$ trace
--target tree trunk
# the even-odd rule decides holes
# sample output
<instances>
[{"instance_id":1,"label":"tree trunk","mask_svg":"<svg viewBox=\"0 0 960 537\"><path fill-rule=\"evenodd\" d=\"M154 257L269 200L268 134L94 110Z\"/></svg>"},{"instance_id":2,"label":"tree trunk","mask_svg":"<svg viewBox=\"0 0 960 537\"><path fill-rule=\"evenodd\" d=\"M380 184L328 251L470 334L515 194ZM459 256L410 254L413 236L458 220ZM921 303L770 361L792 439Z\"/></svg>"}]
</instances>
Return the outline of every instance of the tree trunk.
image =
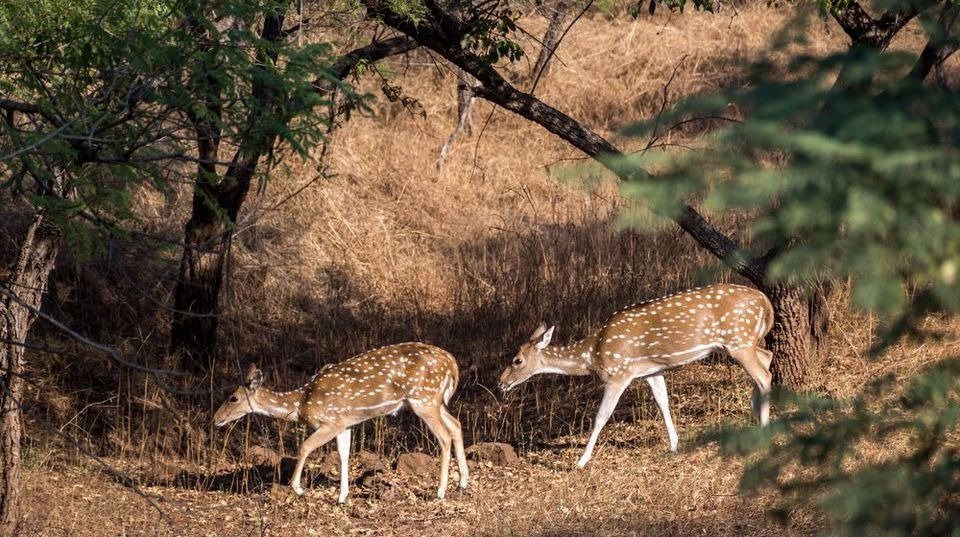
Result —
<instances>
[{"instance_id":1,"label":"tree trunk","mask_svg":"<svg viewBox=\"0 0 960 537\"><path fill-rule=\"evenodd\" d=\"M21 416L24 387L24 344L29 329L35 319L30 312L30 308L39 308L58 250L61 233L59 228L38 214L29 227L13 271L9 278L0 285L0 536L6 537L16 534L20 519L19 506Z\"/></svg>"},{"instance_id":2,"label":"tree trunk","mask_svg":"<svg viewBox=\"0 0 960 537\"><path fill-rule=\"evenodd\" d=\"M206 371L216 358L216 344L219 316L218 299L223 280L223 272L229 254L234 224L261 158L273 145L278 133L274 130L265 131L257 126L274 123L284 116L282 97L263 82L270 77L253 76L251 86L252 94L260 105L251 110L248 122L250 128L247 139L242 140L227 170L218 178L216 166L220 133L211 126L216 125L198 117L196 123L200 161L194 193L191 217L185 226L185 241L174 298L175 308L170 337L170 351L179 355L179 367L194 372ZM343 80L362 62L373 62L414 49L418 44L409 38L395 37L361 47L342 56L332 67L337 78ZM276 14L265 19L260 38L273 42L282 38L283 16ZM315 91L328 95L337 90L337 86L325 78L318 78L312 84ZM263 70L277 63L275 56L260 62Z\"/></svg>"},{"instance_id":3,"label":"tree trunk","mask_svg":"<svg viewBox=\"0 0 960 537\"><path fill-rule=\"evenodd\" d=\"M278 105L284 96L268 83L269 76L263 76L276 66L277 50L257 52L258 64L250 75L250 92L256 104L249 110L245 130L235 154L223 175L218 175L216 166L220 142L220 131L204 115L194 119L198 139L199 161L191 217L185 227L185 241L175 293L175 309L171 332L170 351L178 355L181 368L196 372L208 371L215 360L219 310L218 299L236 218L248 192L261 157L272 148L279 134L270 124L286 118L286 112ZM283 37L283 13L275 12L264 17L260 36L264 41L276 43ZM216 105L207 105L208 111L218 114L220 110ZM208 89L215 92L216 83L211 83Z\"/></svg>"},{"instance_id":4,"label":"tree trunk","mask_svg":"<svg viewBox=\"0 0 960 537\"><path fill-rule=\"evenodd\" d=\"M468 136L472 134L473 129L472 116L472 110L475 100L474 89L480 83L471 75L459 68L455 70L458 78L457 87L457 99L458 105L457 122L454 129L441 147L437 163L437 169L441 170L451 145L461 132L465 132Z\"/></svg>"},{"instance_id":5,"label":"tree trunk","mask_svg":"<svg viewBox=\"0 0 960 537\"><path fill-rule=\"evenodd\" d=\"M223 279L223 270L229 251L231 225L214 211L207 209L197 209L196 202L205 203L207 201L195 199L195 206L191 218L186 224L184 245L175 292L175 308L171 333L171 352L179 354L180 368L195 372L207 371L215 359L219 315L218 298Z\"/></svg>"},{"instance_id":6,"label":"tree trunk","mask_svg":"<svg viewBox=\"0 0 960 537\"><path fill-rule=\"evenodd\" d=\"M774 354L771 369L774 384L794 389L802 387L806 379L811 348L810 309L802 288L785 284L767 286L765 290L773 305L775 313L774 325L767 337L767 347Z\"/></svg>"},{"instance_id":7,"label":"tree trunk","mask_svg":"<svg viewBox=\"0 0 960 537\"><path fill-rule=\"evenodd\" d=\"M561 29L565 18L570 7L568 0L560 0L555 5L547 28L542 39L541 49L534 67L532 71L532 76L534 87L542 77L547 75L549 68L562 34Z\"/></svg>"},{"instance_id":8,"label":"tree trunk","mask_svg":"<svg viewBox=\"0 0 960 537\"><path fill-rule=\"evenodd\" d=\"M823 284L815 285L810 289L788 284L779 284L762 287L774 306L775 316L774 325L766 339L768 349L774 354L771 369L774 384L795 390L803 388L808 380L810 372L816 369L816 362L826 354L827 346L826 338L830 317L827 301L830 291L829 286Z\"/></svg>"}]
</instances>

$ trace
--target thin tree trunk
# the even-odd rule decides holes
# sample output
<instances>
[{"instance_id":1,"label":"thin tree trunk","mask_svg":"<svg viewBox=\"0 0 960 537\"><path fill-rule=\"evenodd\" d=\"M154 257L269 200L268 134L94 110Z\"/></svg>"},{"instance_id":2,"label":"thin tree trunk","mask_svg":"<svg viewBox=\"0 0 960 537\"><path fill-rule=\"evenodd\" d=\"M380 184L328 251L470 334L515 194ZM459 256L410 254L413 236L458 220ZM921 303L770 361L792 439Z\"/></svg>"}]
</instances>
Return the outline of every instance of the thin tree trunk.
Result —
<instances>
[{"instance_id":1,"label":"thin tree trunk","mask_svg":"<svg viewBox=\"0 0 960 537\"><path fill-rule=\"evenodd\" d=\"M570 5L567 0L560 0L555 5L547 28L542 39L540 52L532 72L532 79L535 85L542 77L547 75L558 44L562 33L563 22L567 15Z\"/></svg>"},{"instance_id":2,"label":"thin tree trunk","mask_svg":"<svg viewBox=\"0 0 960 537\"><path fill-rule=\"evenodd\" d=\"M20 451L22 405L24 389L24 343L30 327L35 319L31 315L28 308L39 308L58 251L61 230L38 213L29 227L12 274L0 286L0 390L0 536L5 537L16 534L20 520L20 496L19 491L21 458Z\"/></svg>"},{"instance_id":3,"label":"thin tree trunk","mask_svg":"<svg viewBox=\"0 0 960 537\"><path fill-rule=\"evenodd\" d=\"M467 136L471 135L473 130L472 115L472 111L475 100L474 90L479 83L473 76L458 67L455 71L458 77L457 88L457 99L458 105L457 122L454 129L441 147L437 162L437 169L441 171L450 147L455 139L459 136L461 132L466 132Z\"/></svg>"},{"instance_id":4,"label":"thin tree trunk","mask_svg":"<svg viewBox=\"0 0 960 537\"><path fill-rule=\"evenodd\" d=\"M179 366L183 369L199 373L208 369L216 361L219 313L218 300L224 277L224 268L228 259L234 225L262 156L272 147L278 135L276 131L264 131L258 126L277 121L284 112L278 101L281 96L253 77L252 93L260 105L249 115L250 139L243 143L220 179L215 168L219 133L210 130L201 122L197 124L200 144L201 162L194 191L192 215L185 227L185 241L174 298L175 309L170 338L170 352L179 355ZM339 79L345 79L360 62L373 62L414 49L418 45L411 39L398 37L376 42L354 50L340 58L333 69ZM276 15L265 20L261 36L265 40L276 41L282 38L282 16ZM322 78L313 82L314 90L328 95L337 88L327 80ZM275 64L274 59L263 64Z\"/></svg>"},{"instance_id":5,"label":"thin tree trunk","mask_svg":"<svg viewBox=\"0 0 960 537\"><path fill-rule=\"evenodd\" d=\"M257 104L249 111L245 134L222 178L217 174L216 165L220 134L204 117L195 120L200 158L194 192L192 215L185 227L185 243L175 291L175 311L171 331L171 353L179 354L180 367L196 372L208 371L216 357L216 343L219 315L218 298L223 279L223 270L229 251L234 225L260 160L274 145L278 132L267 125L284 117L285 112L276 106L282 97L257 71L267 71L275 65L277 51L258 53L258 65L251 74L251 94ZM279 11L265 17L259 37L266 41L276 42L283 38L283 13ZM219 107L207 105L208 111L219 114ZM210 83L207 90L216 93L217 83Z\"/></svg>"}]
</instances>

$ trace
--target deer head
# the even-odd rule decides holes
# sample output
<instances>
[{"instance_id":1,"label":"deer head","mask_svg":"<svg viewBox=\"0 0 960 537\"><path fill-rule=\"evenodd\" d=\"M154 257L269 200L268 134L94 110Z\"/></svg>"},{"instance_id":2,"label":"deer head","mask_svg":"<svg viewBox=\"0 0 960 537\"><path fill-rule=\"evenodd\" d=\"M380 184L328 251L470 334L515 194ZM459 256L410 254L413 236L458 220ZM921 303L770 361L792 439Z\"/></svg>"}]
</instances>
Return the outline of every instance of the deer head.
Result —
<instances>
[{"instance_id":1,"label":"deer head","mask_svg":"<svg viewBox=\"0 0 960 537\"><path fill-rule=\"evenodd\" d=\"M251 365L246 376L246 383L237 388L223 404L219 407L214 416L214 422L216 426L221 427L250 413L258 412L257 396L262 384L263 374L256 366Z\"/></svg>"},{"instance_id":2,"label":"deer head","mask_svg":"<svg viewBox=\"0 0 960 537\"><path fill-rule=\"evenodd\" d=\"M542 322L533 333L527 342L522 345L513 359L512 364L505 369L501 375L499 385L501 390L505 392L536 374L553 369L546 365L543 358L543 351L550 343L555 327L553 326L548 329Z\"/></svg>"}]
</instances>

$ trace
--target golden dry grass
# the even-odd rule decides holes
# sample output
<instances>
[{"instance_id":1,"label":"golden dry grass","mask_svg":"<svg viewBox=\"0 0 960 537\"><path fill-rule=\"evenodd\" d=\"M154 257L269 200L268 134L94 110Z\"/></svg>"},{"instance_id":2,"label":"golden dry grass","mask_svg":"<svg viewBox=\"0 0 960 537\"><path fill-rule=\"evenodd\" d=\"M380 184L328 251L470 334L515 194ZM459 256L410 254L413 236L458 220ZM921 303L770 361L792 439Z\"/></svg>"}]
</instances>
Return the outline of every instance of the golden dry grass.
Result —
<instances>
[{"instance_id":1,"label":"golden dry grass","mask_svg":"<svg viewBox=\"0 0 960 537\"><path fill-rule=\"evenodd\" d=\"M762 516L776 498L738 494L739 465L720 458L713 447L688 447L706 426L748 420L748 381L741 370L726 360L689 366L668 375L672 407L686 452L668 456L661 422L641 382L626 392L587 471L571 471L599 401L599 385L593 380L541 377L507 397L494 393L495 376L519 342L541 319L558 324L558 342L580 338L622 305L699 282L731 279L731 275L670 224L645 232L622 230L619 223L639 208L622 199L608 176L581 162L580 154L542 129L482 102L475 105L475 133L456 141L441 171L435 166L440 145L452 129L456 112L453 75L420 51L383 68L391 80L418 101L422 116L380 97L373 103L374 116L356 116L332 137L328 178L315 179L317 162L289 162L274 173L265 192L250 196L238 233L223 301L222 344L231 360L260 362L273 386L296 387L319 366L386 343L420 339L448 348L460 359L462 383L452 409L462 420L467 441L504 441L516 445L524 460L517 468L476 467L468 493L439 502L429 499L434 482L398 481L387 491L356 483L347 508L335 507L332 481L317 480L304 499L292 501L271 471L266 482L245 472L253 447L291 456L303 430L256 419L227 432L211 429L209 412L236 376L226 367L210 383L214 393L183 400L81 348L61 357L32 353L36 382L32 392L26 497L27 535L245 535L249 534L544 535L807 534L823 526L815 513L799 510L784 529ZM668 100L743 82L746 63L766 53L771 35L792 13L758 4L713 14L693 12L631 19L623 13L589 14L567 35L550 74L538 86L537 95L605 136L661 110L666 85ZM156 305L167 300L175 259L123 251L116 262L98 261L61 271L54 286L59 310L79 329L144 363L162 364L167 312ZM864 361L874 320L850 312L841 286L832 300L831 353L816 369L811 387L841 397L849 397L882 372L902 376L958 350L955 336L935 345L896 347L882 361ZM401 452L435 449L421 425L407 413L397 418L375 420L359 428L356 443L392 460ZM35 419L48 419L142 484L174 521L168 526L143 500L38 426ZM150 231L177 237L185 218L190 192L183 187L166 200L141 192L137 207ZM840 31L823 21L814 23L807 52L826 54L846 45ZM743 237L745 215L710 215L726 232ZM911 26L894 46L916 49L920 34ZM534 36L542 32L546 21L532 16L520 21ZM527 62L511 67L522 86ZM366 79L364 89L376 94L377 80ZM643 141L617 141L625 147L637 148ZM684 142L682 132L668 142Z\"/></svg>"}]
</instances>

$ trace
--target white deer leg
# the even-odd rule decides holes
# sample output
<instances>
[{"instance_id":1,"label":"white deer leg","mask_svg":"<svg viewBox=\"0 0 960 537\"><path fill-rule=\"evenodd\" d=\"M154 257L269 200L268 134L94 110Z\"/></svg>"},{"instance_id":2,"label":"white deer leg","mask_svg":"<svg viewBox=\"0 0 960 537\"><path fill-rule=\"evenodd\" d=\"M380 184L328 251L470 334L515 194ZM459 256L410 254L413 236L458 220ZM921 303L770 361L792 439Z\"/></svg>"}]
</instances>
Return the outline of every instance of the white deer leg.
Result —
<instances>
[{"instance_id":1,"label":"white deer leg","mask_svg":"<svg viewBox=\"0 0 960 537\"><path fill-rule=\"evenodd\" d=\"M468 481L468 474L469 472L466 460L461 427L460 422L445 408L441 406L441 418L451 434L457 461L460 478L458 486L462 489L466 489Z\"/></svg>"},{"instance_id":2,"label":"white deer leg","mask_svg":"<svg viewBox=\"0 0 960 537\"><path fill-rule=\"evenodd\" d=\"M338 454L340 459L340 491L338 503L342 504L345 502L349 489L349 479L348 475L349 467L349 459L351 435L351 430L348 428L336 436Z\"/></svg>"},{"instance_id":3,"label":"white deer leg","mask_svg":"<svg viewBox=\"0 0 960 537\"><path fill-rule=\"evenodd\" d=\"M300 483L302 471L307 457L317 448L326 443L340 432L327 424L319 428L306 439L301 445L299 450L297 463L291 483L291 486L298 496L304 493Z\"/></svg>"},{"instance_id":4,"label":"white deer leg","mask_svg":"<svg viewBox=\"0 0 960 537\"><path fill-rule=\"evenodd\" d=\"M772 360L772 353L764 349L756 349L764 363L767 375L761 375L762 379L756 386L754 398L758 401L755 404L760 423L763 426L767 425L769 421L770 396L772 377L769 373L769 367Z\"/></svg>"},{"instance_id":5,"label":"white deer leg","mask_svg":"<svg viewBox=\"0 0 960 537\"><path fill-rule=\"evenodd\" d=\"M662 374L650 376L645 378L652 392L654 400L658 407L667 430L669 441L669 450L674 453L677 449L678 441L678 436L669 408L668 395L665 380Z\"/></svg>"},{"instance_id":6,"label":"white deer leg","mask_svg":"<svg viewBox=\"0 0 960 537\"><path fill-rule=\"evenodd\" d=\"M437 493L437 499L444 499L449 477L450 454L453 435L449 430L441 414L441 407L438 402L435 406L425 404L411 403L410 407L424 422L437 439L440 449L440 482Z\"/></svg>"},{"instance_id":7,"label":"white deer leg","mask_svg":"<svg viewBox=\"0 0 960 537\"><path fill-rule=\"evenodd\" d=\"M622 394L632 379L627 380L607 385L594 423L594 427L583 454L577 463L577 468L583 468L590 460L601 430L608 421Z\"/></svg>"},{"instance_id":8,"label":"white deer leg","mask_svg":"<svg viewBox=\"0 0 960 537\"><path fill-rule=\"evenodd\" d=\"M761 425L766 425L769 420L769 405L772 376L768 369L768 365L773 355L768 351L758 347L750 347L728 351L731 356L738 361L755 383L751 399L751 408L754 414L758 418Z\"/></svg>"}]
</instances>

